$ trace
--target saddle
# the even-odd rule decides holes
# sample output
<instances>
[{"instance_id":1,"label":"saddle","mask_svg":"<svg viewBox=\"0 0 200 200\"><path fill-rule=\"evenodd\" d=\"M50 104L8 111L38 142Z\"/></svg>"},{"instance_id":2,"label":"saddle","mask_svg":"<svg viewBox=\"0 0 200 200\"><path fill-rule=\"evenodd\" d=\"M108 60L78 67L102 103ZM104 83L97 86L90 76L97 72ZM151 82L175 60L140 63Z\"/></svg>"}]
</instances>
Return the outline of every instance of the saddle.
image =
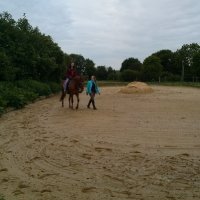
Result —
<instances>
[{"instance_id":1,"label":"saddle","mask_svg":"<svg viewBox=\"0 0 200 200\"><path fill-rule=\"evenodd\" d=\"M73 79L69 80L66 86L66 93L69 94L69 85L72 80ZM81 84L77 87L78 92L81 93L82 93L84 89L83 88Z\"/></svg>"}]
</instances>

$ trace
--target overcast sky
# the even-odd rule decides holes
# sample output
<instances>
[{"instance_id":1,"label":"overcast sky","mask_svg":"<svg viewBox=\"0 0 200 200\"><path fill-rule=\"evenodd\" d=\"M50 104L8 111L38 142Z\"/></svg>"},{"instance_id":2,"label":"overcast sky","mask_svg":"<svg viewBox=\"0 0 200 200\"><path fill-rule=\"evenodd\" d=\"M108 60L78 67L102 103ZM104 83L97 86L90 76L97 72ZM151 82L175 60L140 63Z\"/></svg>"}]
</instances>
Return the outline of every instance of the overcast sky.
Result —
<instances>
[{"instance_id":1,"label":"overcast sky","mask_svg":"<svg viewBox=\"0 0 200 200\"><path fill-rule=\"evenodd\" d=\"M95 0L5 0L0 0L0 12L8 11L16 21L22 17L24 12L31 26L39 28L41 32L52 37L54 41L58 44L65 53L69 54L73 53L82 55L86 58L93 60L96 66L103 65L112 67L119 70L122 62L127 58L133 57L138 59L142 62L148 56L157 51L164 49L168 49L175 51L180 48L183 44L200 43L200 0Z\"/></svg>"}]
</instances>

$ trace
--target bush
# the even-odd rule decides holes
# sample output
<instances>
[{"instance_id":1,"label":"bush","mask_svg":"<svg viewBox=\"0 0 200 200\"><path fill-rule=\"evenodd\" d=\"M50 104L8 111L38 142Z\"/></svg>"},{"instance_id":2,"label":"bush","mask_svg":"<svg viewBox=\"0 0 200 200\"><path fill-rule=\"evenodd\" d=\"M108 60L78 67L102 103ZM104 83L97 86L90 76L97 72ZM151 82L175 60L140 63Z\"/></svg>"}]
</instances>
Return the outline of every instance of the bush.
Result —
<instances>
[{"instance_id":1,"label":"bush","mask_svg":"<svg viewBox=\"0 0 200 200\"><path fill-rule=\"evenodd\" d=\"M19 90L15 88L12 90L8 90L4 93L6 101L7 101L7 107L21 108L24 107L25 103L26 105L26 101L24 95L18 91Z\"/></svg>"},{"instance_id":2,"label":"bush","mask_svg":"<svg viewBox=\"0 0 200 200\"><path fill-rule=\"evenodd\" d=\"M22 93L24 97L26 102L28 103L29 102L34 102L34 100L35 100L40 96L38 94L34 93L35 92L21 90Z\"/></svg>"},{"instance_id":3,"label":"bush","mask_svg":"<svg viewBox=\"0 0 200 200\"><path fill-rule=\"evenodd\" d=\"M4 108L5 106L6 108L6 103L5 98L4 100L2 96L0 96L0 107Z\"/></svg>"},{"instance_id":4,"label":"bush","mask_svg":"<svg viewBox=\"0 0 200 200\"><path fill-rule=\"evenodd\" d=\"M6 106L6 102L0 95L0 117L4 112L4 110Z\"/></svg>"},{"instance_id":5,"label":"bush","mask_svg":"<svg viewBox=\"0 0 200 200\"><path fill-rule=\"evenodd\" d=\"M0 117L4 112L4 108L2 107L0 107Z\"/></svg>"},{"instance_id":6,"label":"bush","mask_svg":"<svg viewBox=\"0 0 200 200\"><path fill-rule=\"evenodd\" d=\"M48 84L52 92L52 93L56 93L60 91L61 91L61 87L60 84L53 82L49 82Z\"/></svg>"},{"instance_id":7,"label":"bush","mask_svg":"<svg viewBox=\"0 0 200 200\"><path fill-rule=\"evenodd\" d=\"M5 200L4 196L3 198L3 195L0 194L0 200Z\"/></svg>"},{"instance_id":8,"label":"bush","mask_svg":"<svg viewBox=\"0 0 200 200\"><path fill-rule=\"evenodd\" d=\"M38 94L31 91L26 91L25 89L14 86L15 85L9 82L1 82L0 85L0 95L1 93L0 100L0 107L4 107L2 108L9 107L20 108L27 104L28 102L32 102L36 99L37 99L39 95Z\"/></svg>"},{"instance_id":9,"label":"bush","mask_svg":"<svg viewBox=\"0 0 200 200\"><path fill-rule=\"evenodd\" d=\"M5 108L6 108L8 103L7 96L8 95L6 95L9 90L9 88L12 88L13 86L12 84L4 82L1 82L0 85L0 101L1 113L4 109Z\"/></svg>"},{"instance_id":10,"label":"bush","mask_svg":"<svg viewBox=\"0 0 200 200\"><path fill-rule=\"evenodd\" d=\"M134 81L140 79L140 72L128 69L126 71L125 69L122 73L121 71L121 77L123 81L128 81L126 82Z\"/></svg>"},{"instance_id":11,"label":"bush","mask_svg":"<svg viewBox=\"0 0 200 200\"><path fill-rule=\"evenodd\" d=\"M22 81L17 81L16 84L19 88L22 88L26 90L27 91L28 91L38 94L40 96L47 96L51 94L51 90L49 86L47 84L43 83L33 80L20 80Z\"/></svg>"},{"instance_id":12,"label":"bush","mask_svg":"<svg viewBox=\"0 0 200 200\"><path fill-rule=\"evenodd\" d=\"M52 92L54 93L60 91L60 85L56 83L51 82L47 84L48 83L43 83L33 80L21 80L13 83L4 81L5 82L0 82L0 115L2 115L7 107L21 108L25 106L27 104L34 101L35 100L40 96L47 96L51 94Z\"/></svg>"},{"instance_id":13,"label":"bush","mask_svg":"<svg viewBox=\"0 0 200 200\"><path fill-rule=\"evenodd\" d=\"M176 75L168 72L163 72L161 76L161 81L180 81L181 79L180 75Z\"/></svg>"}]
</instances>

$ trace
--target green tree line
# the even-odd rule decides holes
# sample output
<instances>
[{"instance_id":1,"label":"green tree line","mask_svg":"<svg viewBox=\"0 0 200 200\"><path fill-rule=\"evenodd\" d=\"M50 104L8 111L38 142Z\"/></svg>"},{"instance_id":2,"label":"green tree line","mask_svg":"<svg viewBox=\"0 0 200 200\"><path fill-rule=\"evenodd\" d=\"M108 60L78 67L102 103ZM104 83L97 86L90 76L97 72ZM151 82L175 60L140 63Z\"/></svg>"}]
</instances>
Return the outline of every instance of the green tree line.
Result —
<instances>
[{"instance_id":1,"label":"green tree line","mask_svg":"<svg viewBox=\"0 0 200 200\"><path fill-rule=\"evenodd\" d=\"M31 79L41 81L58 81L58 77L62 74L64 59L64 54L60 48L57 44L53 42L52 38L41 33L37 27L33 28L29 23L25 16L17 21L14 20L11 15L6 12L0 14L0 73L0 80L7 81L11 81L27 79Z\"/></svg>"},{"instance_id":2,"label":"green tree line","mask_svg":"<svg viewBox=\"0 0 200 200\"><path fill-rule=\"evenodd\" d=\"M123 79L128 78L133 80L137 79L147 81L156 81L160 80L165 81L186 81L190 82L199 81L200 75L200 47L197 43L185 44L181 48L174 52L170 50L161 50L152 54L149 57L145 58L143 64L136 58L129 58L123 61L120 71L122 72ZM129 77L125 75L129 73Z\"/></svg>"},{"instance_id":3,"label":"green tree line","mask_svg":"<svg viewBox=\"0 0 200 200\"><path fill-rule=\"evenodd\" d=\"M25 14L16 22L8 12L4 12L0 14L0 81L11 81L29 79L45 82L50 81L59 82L71 60L75 62L77 69L81 74L89 76L95 74L99 80L120 80L129 81L133 80L156 81L160 80L181 81L196 81L200 76L200 46L196 43L188 44L184 44L181 48L174 52L170 50L161 50L156 52L144 59L143 64L138 59L133 57L125 59L122 63L119 71L115 70L110 66L95 66L95 63L90 59L77 54L67 54L62 51L58 44L53 41L51 37L41 33L38 27L32 27L26 18Z\"/></svg>"},{"instance_id":4,"label":"green tree line","mask_svg":"<svg viewBox=\"0 0 200 200\"><path fill-rule=\"evenodd\" d=\"M137 80L146 81L198 81L200 76L200 46L196 43L188 44L184 44L181 48L174 52L170 50L160 50L145 58L143 62L140 62L139 59L133 57L127 58L122 62L120 70L116 70L111 66L95 66L94 61L79 54L68 54L62 51L58 44L54 42L51 36L41 33L38 27L32 27L26 18L25 14L19 19L17 21L12 18L12 15L7 12L0 13L0 111L9 106L18 108L19 107L23 107L28 101L34 101L38 96L47 95L60 90L60 82L66 70L71 61L75 62L78 72L83 75L88 77L94 74L98 80L102 80L133 81Z\"/></svg>"}]
</instances>

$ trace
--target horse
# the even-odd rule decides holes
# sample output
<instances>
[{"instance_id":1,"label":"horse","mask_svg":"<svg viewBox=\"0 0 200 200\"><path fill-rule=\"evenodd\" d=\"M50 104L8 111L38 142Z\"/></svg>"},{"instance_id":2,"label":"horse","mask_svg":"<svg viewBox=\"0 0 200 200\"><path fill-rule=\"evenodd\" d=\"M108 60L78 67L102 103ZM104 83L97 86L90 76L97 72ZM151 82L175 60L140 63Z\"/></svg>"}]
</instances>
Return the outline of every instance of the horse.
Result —
<instances>
[{"instance_id":1,"label":"horse","mask_svg":"<svg viewBox=\"0 0 200 200\"><path fill-rule=\"evenodd\" d=\"M67 93L69 94L69 99L68 97L69 104L69 108L73 109L74 98L73 97L75 94L77 101L76 109L80 108L79 107L79 93L81 93L83 91L84 87L83 82L84 82L82 77L78 75L77 75L71 80L70 81L68 85L68 89L65 91L64 92L64 88L62 85L62 92L60 100L62 103L62 107L64 107L64 99Z\"/></svg>"}]
</instances>

